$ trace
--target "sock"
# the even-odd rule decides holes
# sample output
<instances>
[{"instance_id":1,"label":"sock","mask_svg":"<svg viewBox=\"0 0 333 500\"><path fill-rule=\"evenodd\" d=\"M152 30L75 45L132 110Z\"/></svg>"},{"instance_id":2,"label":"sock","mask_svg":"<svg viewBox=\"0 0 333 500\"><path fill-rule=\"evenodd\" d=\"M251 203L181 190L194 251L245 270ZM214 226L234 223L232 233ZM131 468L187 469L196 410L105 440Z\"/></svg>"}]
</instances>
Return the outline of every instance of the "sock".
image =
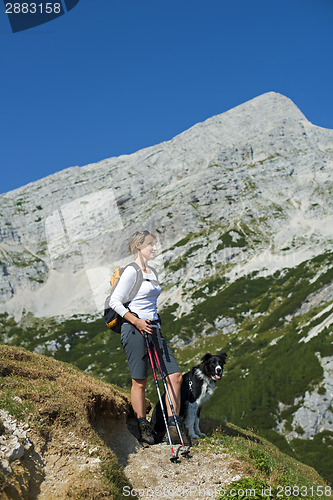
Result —
<instances>
[{"instance_id":1,"label":"sock","mask_svg":"<svg viewBox=\"0 0 333 500\"><path fill-rule=\"evenodd\" d=\"M140 424L145 422L146 421L146 417L141 417L137 419L138 423Z\"/></svg>"},{"instance_id":2,"label":"sock","mask_svg":"<svg viewBox=\"0 0 333 500\"><path fill-rule=\"evenodd\" d=\"M177 423L179 423L179 416L176 416L174 420L174 417L172 416L168 416L167 423L168 421L168 426L176 425L175 424L175 419L177 420Z\"/></svg>"}]
</instances>

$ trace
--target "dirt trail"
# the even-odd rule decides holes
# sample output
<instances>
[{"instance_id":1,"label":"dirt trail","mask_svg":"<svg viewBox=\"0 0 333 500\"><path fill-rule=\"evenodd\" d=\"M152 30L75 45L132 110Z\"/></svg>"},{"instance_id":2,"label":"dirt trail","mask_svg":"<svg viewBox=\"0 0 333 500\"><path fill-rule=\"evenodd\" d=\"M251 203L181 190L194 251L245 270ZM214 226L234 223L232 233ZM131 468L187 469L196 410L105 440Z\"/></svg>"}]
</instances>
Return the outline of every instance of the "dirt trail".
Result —
<instances>
[{"instance_id":1,"label":"dirt trail","mask_svg":"<svg viewBox=\"0 0 333 500\"><path fill-rule=\"evenodd\" d=\"M148 498L157 499L164 498L176 500L187 498L192 500L207 498L218 499L220 490L235 480L248 476L242 463L224 453L216 453L212 447L195 446L191 448L189 458L181 456L181 446L175 446L179 460L176 464L170 461L171 453L169 444L163 443L144 448L128 429L126 424L118 422L117 426L110 424L107 429L104 424L100 430L107 438L106 442L116 455L139 498ZM124 498L132 496L129 488L124 491ZM130 422L128 422L129 427L136 434Z\"/></svg>"},{"instance_id":2,"label":"dirt trail","mask_svg":"<svg viewBox=\"0 0 333 500\"><path fill-rule=\"evenodd\" d=\"M128 463L125 467L125 472L135 489L140 491L138 496L154 498L166 498L175 500L187 498L189 499L218 498L220 490L231 482L245 476L244 469L241 463L222 453L196 448L191 449L189 458L182 457L178 463L170 462L170 447L166 444L159 444L145 449L140 447L136 453L129 456Z\"/></svg>"},{"instance_id":3,"label":"dirt trail","mask_svg":"<svg viewBox=\"0 0 333 500\"><path fill-rule=\"evenodd\" d=\"M123 498L133 498L132 494L136 493L138 498L165 499L177 500L186 498L193 500L206 498L217 499L220 491L233 481L248 475L242 463L224 453L217 453L212 446L196 446L191 448L189 458L181 456L181 447L175 447L179 460L176 464L170 461L171 454L169 444L163 443L144 448L135 437L136 432L131 421L126 423L125 419L108 419L103 417L95 428L104 441L117 457L133 487L133 491L129 488L124 487ZM46 467L47 473L37 500L54 500L54 493L64 482L68 482L74 474L87 467L91 472L98 470L98 463L88 458L82 461L83 446L78 440L76 444L76 453L71 453L65 456L46 455ZM71 435L71 446L76 441Z\"/></svg>"}]
</instances>

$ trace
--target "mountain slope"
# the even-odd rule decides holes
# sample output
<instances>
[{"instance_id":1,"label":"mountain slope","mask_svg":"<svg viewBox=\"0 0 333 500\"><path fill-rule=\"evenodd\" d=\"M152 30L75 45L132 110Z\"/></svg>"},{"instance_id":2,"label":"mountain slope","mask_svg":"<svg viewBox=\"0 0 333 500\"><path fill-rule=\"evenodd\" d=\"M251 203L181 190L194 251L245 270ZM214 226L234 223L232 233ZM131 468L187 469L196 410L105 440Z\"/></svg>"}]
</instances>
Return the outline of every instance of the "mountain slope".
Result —
<instances>
[{"instance_id":1,"label":"mountain slope","mask_svg":"<svg viewBox=\"0 0 333 500\"><path fill-rule=\"evenodd\" d=\"M316 466L327 480L332 481L333 398L332 375L333 350L332 345L333 304L332 245L333 241L332 204L333 132L312 125L289 99L278 94L268 93L197 125L169 141L138 152L79 168L71 168L1 196L0 231L2 310L0 340L53 356L124 387L131 382L118 338L106 330L100 317L112 267L128 260L126 245L128 235L139 227L149 227L158 235L160 252L156 262L163 290L159 303L163 319L163 329L177 355L182 369L186 370L207 351L227 350L228 354L226 399L221 395L207 407L221 422L226 418L237 424L253 427L292 455Z\"/></svg>"},{"instance_id":2,"label":"mountain slope","mask_svg":"<svg viewBox=\"0 0 333 500\"><path fill-rule=\"evenodd\" d=\"M1 288L3 301L2 310L18 313L24 309L40 316L67 315L88 312L95 313L100 310L105 291L100 286L102 277L107 283L110 268L124 256L128 234L139 225L145 224L154 228L161 237L161 249L165 251L190 232L201 232L211 239L209 253L214 252L214 263L231 261L232 267L243 262L248 265L242 272L250 272L267 264L275 266L294 265L320 252L324 241L332 240L329 224L332 188L331 180L333 132L312 126L290 100L278 94L269 93L197 125L168 142L140 151L132 155L113 158L81 168L73 167L1 196L0 231L2 262ZM248 250L231 258L224 252L215 252L222 231L244 227L248 232Z\"/></svg>"}]
</instances>

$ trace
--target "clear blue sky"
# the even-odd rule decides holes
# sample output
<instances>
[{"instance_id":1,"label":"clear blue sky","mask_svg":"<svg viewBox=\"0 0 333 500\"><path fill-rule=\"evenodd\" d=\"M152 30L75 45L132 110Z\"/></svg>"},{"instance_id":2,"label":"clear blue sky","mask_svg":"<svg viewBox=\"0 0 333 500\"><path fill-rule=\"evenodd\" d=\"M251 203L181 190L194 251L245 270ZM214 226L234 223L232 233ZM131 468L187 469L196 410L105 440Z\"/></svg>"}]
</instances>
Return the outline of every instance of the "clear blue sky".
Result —
<instances>
[{"instance_id":1,"label":"clear blue sky","mask_svg":"<svg viewBox=\"0 0 333 500\"><path fill-rule=\"evenodd\" d=\"M13 34L2 1L0 7L0 29L1 91L0 128L1 193L5 192L70 166L83 165L121 154L129 154L137 150L169 139L198 122L225 111L269 90L279 92L292 99L310 121L319 126L333 129L333 0L80 0L79 4L65 15L39 27Z\"/></svg>"}]
</instances>

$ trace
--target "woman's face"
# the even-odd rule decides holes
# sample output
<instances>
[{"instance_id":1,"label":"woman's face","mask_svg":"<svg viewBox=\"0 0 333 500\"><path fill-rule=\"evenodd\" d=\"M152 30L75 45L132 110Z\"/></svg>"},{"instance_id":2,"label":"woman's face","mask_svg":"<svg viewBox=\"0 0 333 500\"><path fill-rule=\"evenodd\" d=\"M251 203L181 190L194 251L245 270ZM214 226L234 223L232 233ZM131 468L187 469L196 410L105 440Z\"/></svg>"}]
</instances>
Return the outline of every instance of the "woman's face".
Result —
<instances>
[{"instance_id":1,"label":"woman's face","mask_svg":"<svg viewBox=\"0 0 333 500\"><path fill-rule=\"evenodd\" d=\"M150 260L153 259L156 252L157 251L156 242L155 238L151 235L147 235L144 240L143 244L138 244L138 248L140 251L142 255L146 260Z\"/></svg>"}]
</instances>

